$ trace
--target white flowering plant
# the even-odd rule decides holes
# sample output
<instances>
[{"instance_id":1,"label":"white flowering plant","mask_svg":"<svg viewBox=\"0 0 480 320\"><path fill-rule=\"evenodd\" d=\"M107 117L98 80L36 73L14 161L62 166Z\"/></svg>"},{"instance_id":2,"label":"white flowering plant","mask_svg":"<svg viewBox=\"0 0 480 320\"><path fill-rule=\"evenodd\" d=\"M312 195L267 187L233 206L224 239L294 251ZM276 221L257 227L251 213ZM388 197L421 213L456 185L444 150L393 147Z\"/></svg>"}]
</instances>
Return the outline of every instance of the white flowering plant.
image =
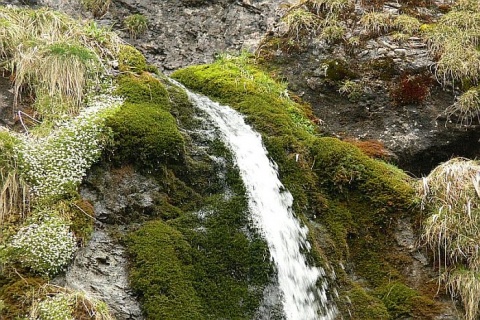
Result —
<instances>
[{"instance_id":1,"label":"white flowering plant","mask_svg":"<svg viewBox=\"0 0 480 320\"><path fill-rule=\"evenodd\" d=\"M42 288L44 292L45 298L38 300L33 303L28 320L66 320L83 319L112 320L115 318L110 314L108 307L104 302L92 297L81 291L73 291L69 289L56 287L49 285L47 285Z\"/></svg>"},{"instance_id":2,"label":"white flowering plant","mask_svg":"<svg viewBox=\"0 0 480 320\"><path fill-rule=\"evenodd\" d=\"M75 190L93 163L100 157L102 149L109 137L109 133L104 123L106 117L117 110L122 102L121 98L108 95L101 95L91 102L90 106L86 108L74 119L60 123L48 136L40 137L28 135L22 137L22 142L16 146L16 153L19 166L24 178L31 186L33 195L39 198L56 197L61 197Z\"/></svg>"},{"instance_id":3,"label":"white flowering plant","mask_svg":"<svg viewBox=\"0 0 480 320\"><path fill-rule=\"evenodd\" d=\"M44 300L39 303L37 309L37 315L29 319L33 320L74 320L74 317L72 315L73 311L74 297L71 295L65 293L61 293L52 297L48 297Z\"/></svg>"},{"instance_id":4,"label":"white flowering plant","mask_svg":"<svg viewBox=\"0 0 480 320\"><path fill-rule=\"evenodd\" d=\"M76 249L76 239L65 220L60 217L58 213L45 210L34 214L27 222L12 238L7 248L10 252L9 259L18 262L35 273L45 276L51 276L56 274L60 271L70 262Z\"/></svg>"}]
</instances>

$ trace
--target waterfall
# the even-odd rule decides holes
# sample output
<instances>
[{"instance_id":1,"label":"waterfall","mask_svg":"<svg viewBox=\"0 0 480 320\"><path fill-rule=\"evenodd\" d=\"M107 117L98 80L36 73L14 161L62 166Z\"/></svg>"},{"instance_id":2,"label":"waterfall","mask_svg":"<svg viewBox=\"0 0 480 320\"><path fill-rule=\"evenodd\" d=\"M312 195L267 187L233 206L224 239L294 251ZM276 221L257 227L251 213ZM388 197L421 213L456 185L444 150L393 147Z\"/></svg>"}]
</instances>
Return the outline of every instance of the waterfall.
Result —
<instances>
[{"instance_id":1,"label":"waterfall","mask_svg":"<svg viewBox=\"0 0 480 320\"><path fill-rule=\"evenodd\" d=\"M316 285L318 280L325 276L324 269L308 265L301 251L310 251L310 245L306 239L308 231L307 227L301 225L294 215L292 209L293 196L285 188L277 177L277 165L269 160L260 135L244 122L242 115L231 108L214 102L204 96L193 93L186 89L190 100L199 108L208 114L217 125L226 144L231 150L246 188L249 200L249 208L252 220L264 237L268 244L271 256L277 270L279 287L283 295L282 299L285 316L289 320L311 320L322 319L327 320L334 319L337 312L335 305L327 297L327 282L322 280L320 289ZM182 87L178 82L172 81Z\"/></svg>"}]
</instances>

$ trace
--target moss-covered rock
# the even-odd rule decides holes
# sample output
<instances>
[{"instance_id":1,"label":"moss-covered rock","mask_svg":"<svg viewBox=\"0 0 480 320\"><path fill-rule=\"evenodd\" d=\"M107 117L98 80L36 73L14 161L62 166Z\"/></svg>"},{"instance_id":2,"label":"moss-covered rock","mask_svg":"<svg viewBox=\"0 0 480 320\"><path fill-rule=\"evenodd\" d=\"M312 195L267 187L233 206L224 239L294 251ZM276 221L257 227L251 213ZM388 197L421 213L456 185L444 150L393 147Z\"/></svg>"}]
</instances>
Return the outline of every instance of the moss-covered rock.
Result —
<instances>
[{"instance_id":1,"label":"moss-covered rock","mask_svg":"<svg viewBox=\"0 0 480 320\"><path fill-rule=\"evenodd\" d=\"M169 110L170 106L167 91L162 83L149 73L145 72L143 74L137 75L130 74L119 77L118 82L118 87L115 93L124 98L126 102L138 104L146 103L158 105L162 109Z\"/></svg>"},{"instance_id":2,"label":"moss-covered rock","mask_svg":"<svg viewBox=\"0 0 480 320\"><path fill-rule=\"evenodd\" d=\"M120 110L107 120L107 126L113 130L113 138L114 142L112 158L117 165L128 163L134 163L148 170L157 169L164 163L178 163L184 161L185 141L177 126L176 120L169 111L171 106L167 90L160 80L147 73L143 73L138 76L130 74L119 78L118 83L117 93L126 99Z\"/></svg>"},{"instance_id":3,"label":"moss-covered rock","mask_svg":"<svg viewBox=\"0 0 480 320\"><path fill-rule=\"evenodd\" d=\"M182 161L184 154L184 140L176 125L175 118L168 112L156 105L150 104L144 104L124 103L120 110L112 117L107 120L107 124L113 131L113 136L115 143L113 154L113 158L116 164L127 163L133 163L142 166L147 169L157 169L163 162L177 162Z\"/></svg>"},{"instance_id":4,"label":"moss-covered rock","mask_svg":"<svg viewBox=\"0 0 480 320\"><path fill-rule=\"evenodd\" d=\"M141 73L147 69L147 63L145 57L138 50L133 47L129 45L122 45L119 52L118 57L118 67L121 72L126 72Z\"/></svg>"},{"instance_id":5,"label":"moss-covered rock","mask_svg":"<svg viewBox=\"0 0 480 320\"><path fill-rule=\"evenodd\" d=\"M204 319L202 307L193 286L193 259L190 246L184 238L182 234L162 221L153 221L146 224L140 229L130 235L127 240L128 248L133 260L130 276L132 286L141 299L144 312L149 319Z\"/></svg>"}]
</instances>

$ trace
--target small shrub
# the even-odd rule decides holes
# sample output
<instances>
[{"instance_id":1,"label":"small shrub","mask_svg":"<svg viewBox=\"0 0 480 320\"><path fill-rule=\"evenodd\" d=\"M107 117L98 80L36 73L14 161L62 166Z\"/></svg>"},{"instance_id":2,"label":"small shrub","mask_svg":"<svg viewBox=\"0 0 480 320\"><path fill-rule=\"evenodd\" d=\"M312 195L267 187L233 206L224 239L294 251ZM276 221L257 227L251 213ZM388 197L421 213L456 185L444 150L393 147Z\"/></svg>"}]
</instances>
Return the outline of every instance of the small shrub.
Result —
<instances>
[{"instance_id":1,"label":"small shrub","mask_svg":"<svg viewBox=\"0 0 480 320\"><path fill-rule=\"evenodd\" d=\"M413 34L420 30L421 23L416 18L405 14L402 14L398 16L393 20L393 27L402 32L404 32L408 34Z\"/></svg>"},{"instance_id":2,"label":"small shrub","mask_svg":"<svg viewBox=\"0 0 480 320\"><path fill-rule=\"evenodd\" d=\"M125 18L124 22L124 26L125 26L129 33L131 38L136 39L138 35L141 35L145 33L148 28L148 21L146 17L144 15L140 14L134 14Z\"/></svg>"},{"instance_id":3,"label":"small shrub","mask_svg":"<svg viewBox=\"0 0 480 320\"><path fill-rule=\"evenodd\" d=\"M288 34L298 40L302 36L311 34L316 32L320 24L320 20L318 16L306 10L298 8L289 12L283 17L282 16L282 20L286 25L288 30Z\"/></svg>"},{"instance_id":4,"label":"small shrub","mask_svg":"<svg viewBox=\"0 0 480 320\"><path fill-rule=\"evenodd\" d=\"M379 12L371 11L373 12L368 12L363 15L360 20L360 24L363 26L364 30L373 35L377 35L385 33L391 30L393 26L392 17L389 13Z\"/></svg>"},{"instance_id":5,"label":"small shrub","mask_svg":"<svg viewBox=\"0 0 480 320\"><path fill-rule=\"evenodd\" d=\"M397 105L420 104L428 97L430 93L430 89L433 84L433 80L429 74L421 74L415 75L403 74L400 79L399 83L391 90L391 96Z\"/></svg>"},{"instance_id":6,"label":"small shrub","mask_svg":"<svg viewBox=\"0 0 480 320\"><path fill-rule=\"evenodd\" d=\"M364 91L363 87L361 83L350 80L345 80L341 85L338 91L341 95L346 95L349 100L353 101L357 101L361 96L364 92Z\"/></svg>"},{"instance_id":7,"label":"small shrub","mask_svg":"<svg viewBox=\"0 0 480 320\"><path fill-rule=\"evenodd\" d=\"M480 87L477 86L469 89L458 97L456 102L445 110L448 118L451 119L455 117L457 118L457 124L470 126L474 120L480 121Z\"/></svg>"},{"instance_id":8,"label":"small shrub","mask_svg":"<svg viewBox=\"0 0 480 320\"><path fill-rule=\"evenodd\" d=\"M92 13L95 18L99 18L106 14L108 10L111 3L111 0L81 0L82 5L88 10Z\"/></svg>"},{"instance_id":9,"label":"small shrub","mask_svg":"<svg viewBox=\"0 0 480 320\"><path fill-rule=\"evenodd\" d=\"M18 261L25 267L40 275L53 276L63 269L70 261L76 249L76 242L75 238L64 221L56 216L55 214L43 212L44 213L37 213L30 223L20 229L17 234L13 237L9 246L12 251L11 259Z\"/></svg>"}]
</instances>

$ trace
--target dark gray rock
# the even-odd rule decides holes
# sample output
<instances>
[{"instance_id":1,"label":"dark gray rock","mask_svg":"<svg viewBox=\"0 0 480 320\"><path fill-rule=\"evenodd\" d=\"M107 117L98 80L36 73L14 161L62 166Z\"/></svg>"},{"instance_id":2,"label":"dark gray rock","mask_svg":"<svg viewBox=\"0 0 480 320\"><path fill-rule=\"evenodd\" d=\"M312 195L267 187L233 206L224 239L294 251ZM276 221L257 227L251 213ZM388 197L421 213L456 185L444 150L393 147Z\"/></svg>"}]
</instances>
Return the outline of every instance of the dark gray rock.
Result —
<instances>
[{"instance_id":1,"label":"dark gray rock","mask_svg":"<svg viewBox=\"0 0 480 320\"><path fill-rule=\"evenodd\" d=\"M79 250L76 254L74 261L70 266L65 276L64 285L70 288L83 291L92 296L108 303L108 305L114 316L119 320L139 320L143 319L142 313L139 305L129 288L128 276L126 268L128 264L127 255L124 248L115 240L111 238L105 230L97 227L86 247Z\"/></svg>"}]
</instances>

